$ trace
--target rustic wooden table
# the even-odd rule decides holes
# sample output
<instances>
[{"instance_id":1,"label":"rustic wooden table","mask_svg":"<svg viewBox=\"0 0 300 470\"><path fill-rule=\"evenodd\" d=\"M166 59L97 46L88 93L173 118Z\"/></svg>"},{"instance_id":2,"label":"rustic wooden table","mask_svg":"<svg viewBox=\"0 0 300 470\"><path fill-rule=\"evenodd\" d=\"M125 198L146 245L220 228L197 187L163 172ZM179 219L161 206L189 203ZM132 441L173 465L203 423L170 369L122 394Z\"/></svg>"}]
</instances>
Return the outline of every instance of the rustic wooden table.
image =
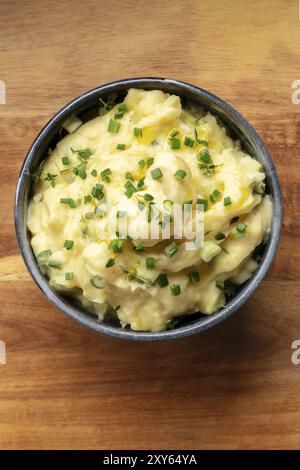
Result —
<instances>
[{"instance_id":1,"label":"rustic wooden table","mask_svg":"<svg viewBox=\"0 0 300 470\"><path fill-rule=\"evenodd\" d=\"M208 448L291 448L300 446L300 367L291 363L291 343L300 337L300 222L300 184L299 157L300 107L291 102L292 82L299 78L300 26L297 0L219 0L129 1L113 0L15 1L0 0L0 79L7 83L6 105L0 105L1 170L0 175L1 244L0 249L0 340L6 341L7 365L0 365L0 448L129 448L167 449ZM158 76L176 78L199 85L228 100L255 126L269 146L278 170L284 194L285 216L281 245L274 264L266 280L246 306L225 323L203 334L173 343L145 344L126 342L99 335L80 327L51 306L30 278L20 256L14 232L13 203L16 180L27 149L38 131L58 108L85 90L116 79L135 76Z\"/></svg>"}]
</instances>

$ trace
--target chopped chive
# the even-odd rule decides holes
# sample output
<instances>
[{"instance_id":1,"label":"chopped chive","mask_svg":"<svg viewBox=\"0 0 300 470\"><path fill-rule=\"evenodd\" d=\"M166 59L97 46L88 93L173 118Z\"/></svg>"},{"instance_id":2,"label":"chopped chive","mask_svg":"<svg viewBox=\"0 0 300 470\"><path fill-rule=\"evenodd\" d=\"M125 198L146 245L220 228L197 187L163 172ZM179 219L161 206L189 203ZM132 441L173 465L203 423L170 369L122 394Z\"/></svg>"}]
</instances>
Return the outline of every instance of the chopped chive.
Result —
<instances>
[{"instance_id":1,"label":"chopped chive","mask_svg":"<svg viewBox=\"0 0 300 470\"><path fill-rule=\"evenodd\" d=\"M124 186L126 190L125 195L129 198L131 198L133 194L137 191L135 187L134 186L131 181L128 180L125 184Z\"/></svg>"},{"instance_id":2,"label":"chopped chive","mask_svg":"<svg viewBox=\"0 0 300 470\"><path fill-rule=\"evenodd\" d=\"M47 175L44 179L45 181L49 181L52 187L54 188L56 184L56 179L57 175L55 174L47 173Z\"/></svg>"},{"instance_id":3,"label":"chopped chive","mask_svg":"<svg viewBox=\"0 0 300 470\"><path fill-rule=\"evenodd\" d=\"M88 225L84 225L81 229L82 235L85 237L88 233Z\"/></svg>"},{"instance_id":4,"label":"chopped chive","mask_svg":"<svg viewBox=\"0 0 300 470\"><path fill-rule=\"evenodd\" d=\"M116 149L119 150L125 150L125 144L119 143L118 145L117 143Z\"/></svg>"},{"instance_id":5,"label":"chopped chive","mask_svg":"<svg viewBox=\"0 0 300 470\"><path fill-rule=\"evenodd\" d=\"M157 168L151 171L151 175L154 180L156 180L160 179L163 175L160 169L161 168Z\"/></svg>"},{"instance_id":6,"label":"chopped chive","mask_svg":"<svg viewBox=\"0 0 300 470\"><path fill-rule=\"evenodd\" d=\"M186 136L184 140L184 145L189 147L192 148L193 148L195 140L194 142L194 139L191 138Z\"/></svg>"},{"instance_id":7,"label":"chopped chive","mask_svg":"<svg viewBox=\"0 0 300 470\"><path fill-rule=\"evenodd\" d=\"M111 181L109 177L110 176L112 172L110 168L106 168L105 170L101 171L100 175L101 175L102 180L106 182L110 182Z\"/></svg>"},{"instance_id":8,"label":"chopped chive","mask_svg":"<svg viewBox=\"0 0 300 470\"><path fill-rule=\"evenodd\" d=\"M144 251L144 247L145 248L144 244L140 242L141 243L138 243L135 247L135 251L141 252Z\"/></svg>"},{"instance_id":9,"label":"chopped chive","mask_svg":"<svg viewBox=\"0 0 300 470\"><path fill-rule=\"evenodd\" d=\"M206 146L208 146L208 141L207 141L203 139L202 139L197 142L200 144Z\"/></svg>"},{"instance_id":10,"label":"chopped chive","mask_svg":"<svg viewBox=\"0 0 300 470\"><path fill-rule=\"evenodd\" d=\"M147 167L149 168L154 162L154 157L151 157L147 159Z\"/></svg>"},{"instance_id":11,"label":"chopped chive","mask_svg":"<svg viewBox=\"0 0 300 470\"><path fill-rule=\"evenodd\" d=\"M208 201L206 199L198 198L197 201L197 205L201 205L203 206L203 210L205 213L208 209Z\"/></svg>"},{"instance_id":12,"label":"chopped chive","mask_svg":"<svg viewBox=\"0 0 300 470\"><path fill-rule=\"evenodd\" d=\"M112 267L115 263L115 262L114 258L110 258L106 263L105 267L108 268Z\"/></svg>"},{"instance_id":13,"label":"chopped chive","mask_svg":"<svg viewBox=\"0 0 300 470\"><path fill-rule=\"evenodd\" d=\"M105 213L103 209L99 207L96 207L95 210L95 215L97 215L99 217L103 217Z\"/></svg>"},{"instance_id":14,"label":"chopped chive","mask_svg":"<svg viewBox=\"0 0 300 470\"><path fill-rule=\"evenodd\" d=\"M134 136L137 137L142 137L143 135L142 128L135 127L134 130Z\"/></svg>"},{"instance_id":15,"label":"chopped chive","mask_svg":"<svg viewBox=\"0 0 300 470\"><path fill-rule=\"evenodd\" d=\"M90 280L91 285L96 288L98 289L102 289L104 288L104 284L102 279L98 276L92 276Z\"/></svg>"},{"instance_id":16,"label":"chopped chive","mask_svg":"<svg viewBox=\"0 0 300 470\"><path fill-rule=\"evenodd\" d=\"M169 258L173 257L177 252L178 250L178 246L176 242L174 240L172 243L167 246L164 250L165 255Z\"/></svg>"},{"instance_id":17,"label":"chopped chive","mask_svg":"<svg viewBox=\"0 0 300 470\"><path fill-rule=\"evenodd\" d=\"M66 272L65 275L65 280L70 281L74 279L74 275L73 272Z\"/></svg>"},{"instance_id":18,"label":"chopped chive","mask_svg":"<svg viewBox=\"0 0 300 470\"><path fill-rule=\"evenodd\" d=\"M86 165L84 161L82 161L80 165L76 167L73 168L73 173L83 179L86 179L87 175L86 170Z\"/></svg>"},{"instance_id":19,"label":"chopped chive","mask_svg":"<svg viewBox=\"0 0 300 470\"><path fill-rule=\"evenodd\" d=\"M197 159L208 165L212 164L213 162L212 158L210 154L207 149L202 149L197 155Z\"/></svg>"},{"instance_id":20,"label":"chopped chive","mask_svg":"<svg viewBox=\"0 0 300 470\"><path fill-rule=\"evenodd\" d=\"M192 284L198 283L200 281L200 277L198 272L196 271L194 272L190 272L188 275L189 279Z\"/></svg>"},{"instance_id":21,"label":"chopped chive","mask_svg":"<svg viewBox=\"0 0 300 470\"><path fill-rule=\"evenodd\" d=\"M75 208L80 204L73 199L71 198L61 198L60 201L61 204L65 204L70 206L69 207L72 209Z\"/></svg>"},{"instance_id":22,"label":"chopped chive","mask_svg":"<svg viewBox=\"0 0 300 470\"><path fill-rule=\"evenodd\" d=\"M94 169L91 171L91 175L95 177L97 176L97 171L98 170Z\"/></svg>"},{"instance_id":23,"label":"chopped chive","mask_svg":"<svg viewBox=\"0 0 300 470\"><path fill-rule=\"evenodd\" d=\"M153 200L154 198L153 196L147 193L143 195L144 200L148 202Z\"/></svg>"},{"instance_id":24,"label":"chopped chive","mask_svg":"<svg viewBox=\"0 0 300 470\"><path fill-rule=\"evenodd\" d=\"M242 233L244 233L247 227L247 224L243 222L240 222L237 226L236 228L237 232Z\"/></svg>"},{"instance_id":25,"label":"chopped chive","mask_svg":"<svg viewBox=\"0 0 300 470\"><path fill-rule=\"evenodd\" d=\"M145 177L141 177L137 184L138 191L139 190L141 190L144 185L144 183Z\"/></svg>"},{"instance_id":26,"label":"chopped chive","mask_svg":"<svg viewBox=\"0 0 300 470\"><path fill-rule=\"evenodd\" d=\"M128 171L125 175L125 177L127 180L134 181L134 179L133 175L129 172Z\"/></svg>"},{"instance_id":27,"label":"chopped chive","mask_svg":"<svg viewBox=\"0 0 300 470\"><path fill-rule=\"evenodd\" d=\"M224 291L225 285L224 287L224 282L219 280L217 280L215 284L216 286L219 290Z\"/></svg>"},{"instance_id":28,"label":"chopped chive","mask_svg":"<svg viewBox=\"0 0 300 470\"><path fill-rule=\"evenodd\" d=\"M223 201L223 203L225 207L231 205L232 203L231 198L229 197L225 197Z\"/></svg>"},{"instance_id":29,"label":"chopped chive","mask_svg":"<svg viewBox=\"0 0 300 470\"><path fill-rule=\"evenodd\" d=\"M169 283L167 275L162 273L162 275L161 273L157 279L157 281L160 287L162 288L168 286Z\"/></svg>"},{"instance_id":30,"label":"chopped chive","mask_svg":"<svg viewBox=\"0 0 300 470\"><path fill-rule=\"evenodd\" d=\"M151 205L147 210L146 215L146 219L148 223L150 223L152 219L152 210Z\"/></svg>"},{"instance_id":31,"label":"chopped chive","mask_svg":"<svg viewBox=\"0 0 300 470\"><path fill-rule=\"evenodd\" d=\"M145 261L147 269L151 269L154 268L155 264L155 260L154 257L146 257L146 260Z\"/></svg>"},{"instance_id":32,"label":"chopped chive","mask_svg":"<svg viewBox=\"0 0 300 470\"><path fill-rule=\"evenodd\" d=\"M138 163L139 167L142 169L145 167L146 163L147 162L143 159L141 159Z\"/></svg>"},{"instance_id":33,"label":"chopped chive","mask_svg":"<svg viewBox=\"0 0 300 470\"><path fill-rule=\"evenodd\" d=\"M128 109L126 104L124 103L120 103L122 104L119 104L117 108L118 110L119 111L124 113L128 112Z\"/></svg>"},{"instance_id":34,"label":"chopped chive","mask_svg":"<svg viewBox=\"0 0 300 470\"><path fill-rule=\"evenodd\" d=\"M103 189L104 188L103 184L99 184L98 182L92 189L92 193L93 197L99 199L97 200L101 200L104 196Z\"/></svg>"},{"instance_id":35,"label":"chopped chive","mask_svg":"<svg viewBox=\"0 0 300 470\"><path fill-rule=\"evenodd\" d=\"M126 211L117 211L116 216L117 218L121 218L125 217L126 213Z\"/></svg>"},{"instance_id":36,"label":"chopped chive","mask_svg":"<svg viewBox=\"0 0 300 470\"><path fill-rule=\"evenodd\" d=\"M114 114L114 119L119 119L123 118L124 114L124 112L120 111L118 111L118 112Z\"/></svg>"},{"instance_id":37,"label":"chopped chive","mask_svg":"<svg viewBox=\"0 0 300 470\"><path fill-rule=\"evenodd\" d=\"M39 254L38 252L37 258L38 258L41 259L39 258L49 257L51 254L51 250L45 250L41 251Z\"/></svg>"},{"instance_id":38,"label":"chopped chive","mask_svg":"<svg viewBox=\"0 0 300 470\"><path fill-rule=\"evenodd\" d=\"M226 238L225 234L224 234L220 232L221 233L217 233L214 238L216 239L214 240L224 240Z\"/></svg>"},{"instance_id":39,"label":"chopped chive","mask_svg":"<svg viewBox=\"0 0 300 470\"><path fill-rule=\"evenodd\" d=\"M91 220L93 218L94 214L93 212L88 212L84 214L84 218L87 220Z\"/></svg>"},{"instance_id":40,"label":"chopped chive","mask_svg":"<svg viewBox=\"0 0 300 470\"><path fill-rule=\"evenodd\" d=\"M61 262L54 260L50 260L48 264L49 267L56 269L61 269Z\"/></svg>"},{"instance_id":41,"label":"chopped chive","mask_svg":"<svg viewBox=\"0 0 300 470\"><path fill-rule=\"evenodd\" d=\"M116 121L112 119L111 118L108 126L107 131L111 133L117 133L119 130L121 125L120 122Z\"/></svg>"},{"instance_id":42,"label":"chopped chive","mask_svg":"<svg viewBox=\"0 0 300 470\"><path fill-rule=\"evenodd\" d=\"M74 245L74 241L72 240L65 240L64 244L64 248L68 249L66 250L70 250L72 249Z\"/></svg>"},{"instance_id":43,"label":"chopped chive","mask_svg":"<svg viewBox=\"0 0 300 470\"><path fill-rule=\"evenodd\" d=\"M92 195L90 194L86 195L84 197L84 204L87 204L91 202L92 200Z\"/></svg>"},{"instance_id":44,"label":"chopped chive","mask_svg":"<svg viewBox=\"0 0 300 470\"><path fill-rule=\"evenodd\" d=\"M169 145L171 149L179 149L181 145L180 142L179 138L177 137L172 137L170 138L169 139Z\"/></svg>"},{"instance_id":45,"label":"chopped chive","mask_svg":"<svg viewBox=\"0 0 300 470\"><path fill-rule=\"evenodd\" d=\"M176 178L176 179L181 180L182 180L186 177L187 173L183 170L180 169L176 171L173 176L177 177Z\"/></svg>"},{"instance_id":46,"label":"chopped chive","mask_svg":"<svg viewBox=\"0 0 300 470\"><path fill-rule=\"evenodd\" d=\"M108 246L114 253L120 253L122 250L123 240L121 239L115 239L111 241Z\"/></svg>"},{"instance_id":47,"label":"chopped chive","mask_svg":"<svg viewBox=\"0 0 300 470\"><path fill-rule=\"evenodd\" d=\"M63 165L69 165L70 163L69 157L67 156L65 156L61 158Z\"/></svg>"},{"instance_id":48,"label":"chopped chive","mask_svg":"<svg viewBox=\"0 0 300 470\"><path fill-rule=\"evenodd\" d=\"M77 153L79 157L85 160L90 159L88 158L92 155L92 151L88 148L83 149L75 150L72 148L71 149L73 153Z\"/></svg>"},{"instance_id":49,"label":"chopped chive","mask_svg":"<svg viewBox=\"0 0 300 470\"><path fill-rule=\"evenodd\" d=\"M169 200L164 200L163 203L164 208L167 210L169 210L173 205L173 201Z\"/></svg>"},{"instance_id":50,"label":"chopped chive","mask_svg":"<svg viewBox=\"0 0 300 470\"><path fill-rule=\"evenodd\" d=\"M179 284L174 284L170 286L170 289L172 296L177 296L181 294L181 288Z\"/></svg>"},{"instance_id":51,"label":"chopped chive","mask_svg":"<svg viewBox=\"0 0 300 470\"><path fill-rule=\"evenodd\" d=\"M216 203L218 198L220 197L222 193L217 189L216 189L212 192L214 193L211 193L209 197L211 202L212 203Z\"/></svg>"}]
</instances>

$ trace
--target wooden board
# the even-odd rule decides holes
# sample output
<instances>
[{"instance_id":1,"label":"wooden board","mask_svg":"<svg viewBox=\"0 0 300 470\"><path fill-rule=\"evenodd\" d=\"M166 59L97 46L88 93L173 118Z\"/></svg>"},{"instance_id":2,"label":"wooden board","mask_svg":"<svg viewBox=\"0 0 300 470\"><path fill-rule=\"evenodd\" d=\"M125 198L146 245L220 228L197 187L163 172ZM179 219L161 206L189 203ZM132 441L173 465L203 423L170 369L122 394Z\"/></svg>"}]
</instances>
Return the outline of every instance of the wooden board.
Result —
<instances>
[{"instance_id":1,"label":"wooden board","mask_svg":"<svg viewBox=\"0 0 300 470\"><path fill-rule=\"evenodd\" d=\"M300 181L299 158L300 105L291 104L292 82L300 77L299 65L300 27L297 0L197 0L152 1L90 0L38 1L0 0L0 77L7 85L7 104L0 106L1 169L0 174L1 245L0 250L0 339L7 343L7 365L0 365L0 448L115 448L119 449L258 448L291 448L300 446L300 367L291 363L291 342L300 338ZM225 323L203 334L173 343L144 344L121 341L93 333L77 325L50 305L28 275L20 256L14 232L13 217L13 200L18 173L26 152L37 132L59 107L86 90L116 79L135 76L156 76L176 78L201 86L229 101L255 126L269 146L280 177L284 195L285 215L280 249L268 277L247 305Z\"/></svg>"}]
</instances>

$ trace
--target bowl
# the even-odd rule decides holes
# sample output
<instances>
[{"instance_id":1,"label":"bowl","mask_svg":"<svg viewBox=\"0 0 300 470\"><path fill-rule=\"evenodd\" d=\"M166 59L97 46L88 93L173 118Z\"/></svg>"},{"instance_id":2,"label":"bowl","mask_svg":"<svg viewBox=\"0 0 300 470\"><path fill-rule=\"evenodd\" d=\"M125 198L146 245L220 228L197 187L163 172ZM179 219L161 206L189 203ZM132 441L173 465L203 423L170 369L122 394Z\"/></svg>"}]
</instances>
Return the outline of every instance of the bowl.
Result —
<instances>
[{"instance_id":1,"label":"bowl","mask_svg":"<svg viewBox=\"0 0 300 470\"><path fill-rule=\"evenodd\" d=\"M279 242L282 217L282 202L280 186L272 160L266 146L251 125L230 105L216 96L200 88L190 84L172 79L156 78L134 78L117 81L103 85L86 92L63 107L45 126L38 135L29 150L21 169L16 189L15 204L15 220L16 234L23 259L32 277L47 298L59 309L65 314L83 325L97 332L104 333L119 338L148 341L167 340L182 338L204 331L226 319L239 309L250 297L261 283L271 265ZM140 332L134 331L129 328L123 328L117 323L112 323L101 321L70 299L56 292L50 285L46 277L40 272L30 244L30 235L27 230L26 225L28 203L30 199L32 184L30 174L46 156L49 148L53 148L61 138L62 124L67 118L75 114L85 122L95 116L99 107L99 97L105 98L110 95L116 93L122 98L130 88L142 88L148 90L159 89L165 92L177 94L182 98L194 102L208 110L224 124L232 137L240 140L244 150L262 163L266 174L267 191L271 196L274 207L273 218L269 237L263 248L261 261L253 276L244 284L240 287L232 299L220 310L208 316L199 313L188 316L175 329L159 332Z\"/></svg>"}]
</instances>

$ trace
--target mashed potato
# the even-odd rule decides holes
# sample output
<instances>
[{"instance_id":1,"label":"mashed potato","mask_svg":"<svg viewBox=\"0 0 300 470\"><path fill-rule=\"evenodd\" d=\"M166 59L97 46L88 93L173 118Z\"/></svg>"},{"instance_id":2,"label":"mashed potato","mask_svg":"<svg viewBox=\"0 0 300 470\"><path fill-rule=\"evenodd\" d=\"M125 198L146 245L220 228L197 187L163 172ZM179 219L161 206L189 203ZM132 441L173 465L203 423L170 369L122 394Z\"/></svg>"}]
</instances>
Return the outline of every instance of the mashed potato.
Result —
<instances>
[{"instance_id":1,"label":"mashed potato","mask_svg":"<svg viewBox=\"0 0 300 470\"><path fill-rule=\"evenodd\" d=\"M183 109L179 97L161 92L131 89L122 103L84 124L63 138L35 174L34 194L29 206L28 228L32 235L31 244L41 269L48 277L53 287L77 298L87 310L97 314L100 320L116 315L123 326L142 331L159 331L173 326L176 317L199 311L205 314L211 314L223 306L235 287L250 278L258 265L252 253L267 237L272 217L272 204L269 196L264 194L264 172L259 162L247 155L210 113L198 115L191 109ZM189 205L193 224L198 201L204 211L204 240L192 250L187 249L188 239L175 237L173 208L177 205ZM126 216L128 232L125 240L119 232L110 233L108 229L111 214L120 221ZM169 240L149 234L148 226L154 217L160 226L169 229ZM126 207L125 211L116 211L120 202Z\"/></svg>"}]
</instances>

